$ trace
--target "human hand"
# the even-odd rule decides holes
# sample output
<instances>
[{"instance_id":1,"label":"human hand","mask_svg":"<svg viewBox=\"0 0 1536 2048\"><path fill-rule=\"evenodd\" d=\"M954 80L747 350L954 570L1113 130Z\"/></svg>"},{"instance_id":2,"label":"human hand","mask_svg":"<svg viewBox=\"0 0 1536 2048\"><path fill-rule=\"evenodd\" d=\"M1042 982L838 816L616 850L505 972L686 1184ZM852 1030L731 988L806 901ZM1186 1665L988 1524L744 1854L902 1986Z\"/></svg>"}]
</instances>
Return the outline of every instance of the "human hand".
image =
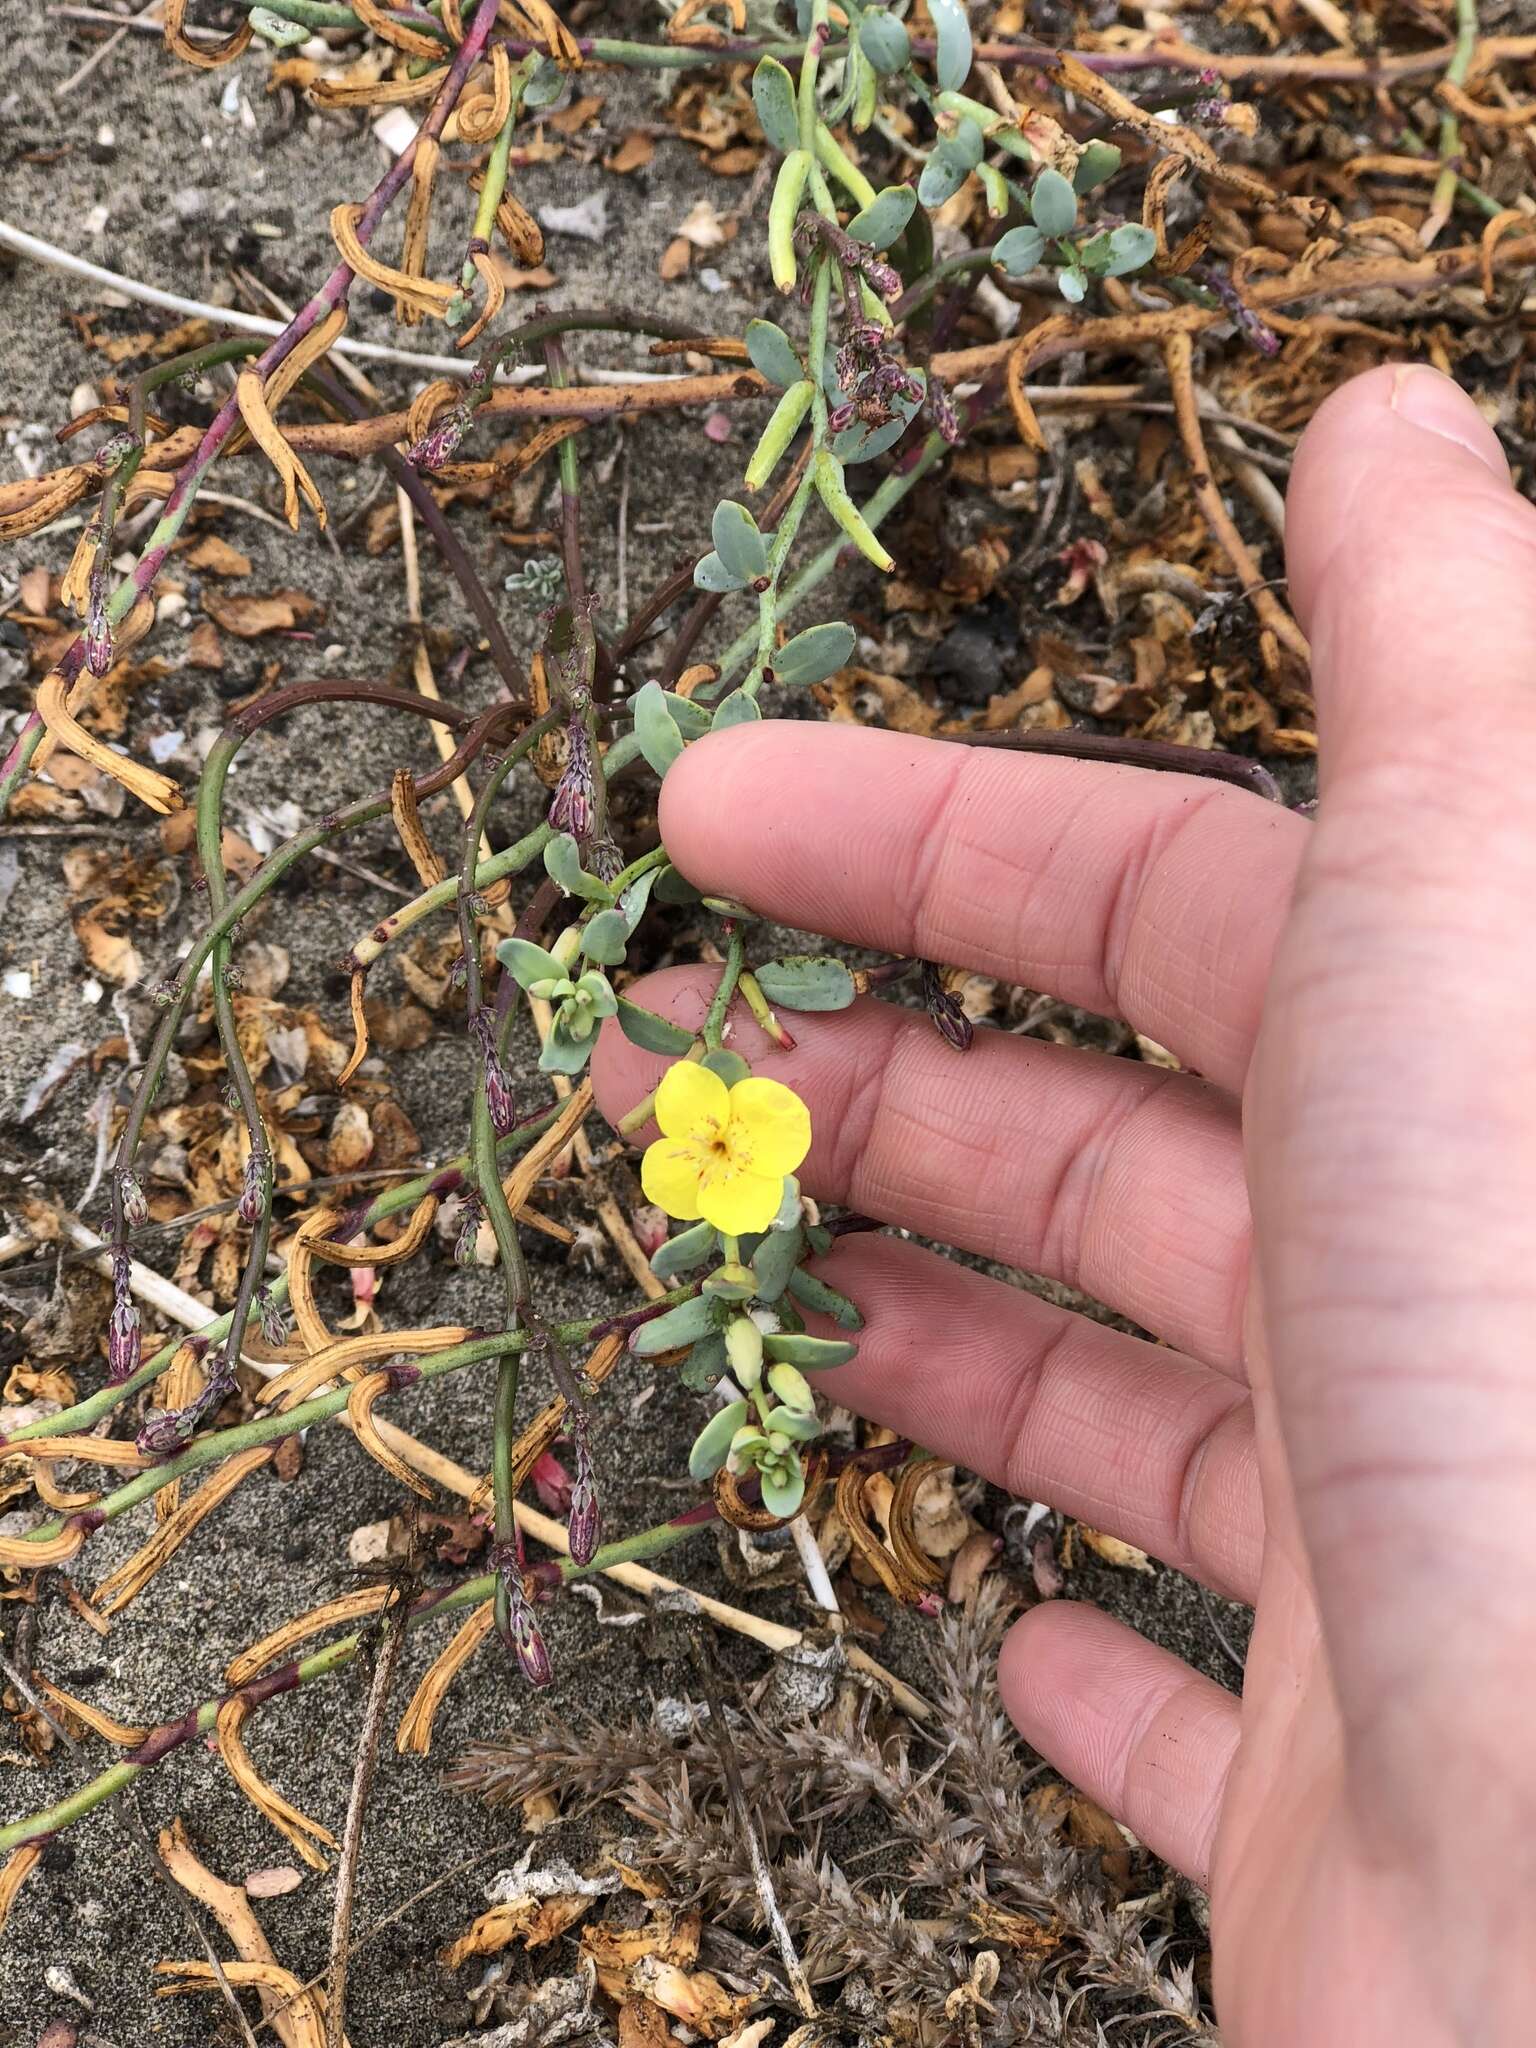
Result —
<instances>
[{"instance_id":1,"label":"human hand","mask_svg":"<svg viewBox=\"0 0 1536 2048\"><path fill-rule=\"evenodd\" d=\"M802 1180L815 1195L1087 1291L1157 1335L1162 1347L1123 1335L891 1237L845 1240L822 1267L868 1317L857 1361L821 1381L840 1400L1018 1493L1082 1517L1258 1609L1242 1702L1089 1605L1046 1602L1016 1625L1003 1651L1003 1695L1027 1740L1159 1853L1211 1889L1217 2009L1232 2048L1483 2048L1530 2039L1536 2002L1536 1760L1527 1729L1536 1688L1536 1257L1536 966L1527 933L1536 893L1536 512L1513 492L1495 436L1447 379L1418 368L1372 372L1329 400L1302 441L1289 498L1291 595L1312 642L1324 789L1315 825L1230 787L1092 763L1020 757L826 725L744 726L691 746L664 785L662 832L684 873L788 925L966 966L1129 1021L1179 1055L1184 1074L984 1031L961 1057L918 1014L874 1001L794 1022L797 1050L775 1054L744 1019L732 1041L809 1101L816 1137ZM616 1118L653 1085L661 1065L608 1030L594 1068L601 1103ZM651 977L636 999L697 1024L710 981L692 968Z\"/></svg>"}]
</instances>

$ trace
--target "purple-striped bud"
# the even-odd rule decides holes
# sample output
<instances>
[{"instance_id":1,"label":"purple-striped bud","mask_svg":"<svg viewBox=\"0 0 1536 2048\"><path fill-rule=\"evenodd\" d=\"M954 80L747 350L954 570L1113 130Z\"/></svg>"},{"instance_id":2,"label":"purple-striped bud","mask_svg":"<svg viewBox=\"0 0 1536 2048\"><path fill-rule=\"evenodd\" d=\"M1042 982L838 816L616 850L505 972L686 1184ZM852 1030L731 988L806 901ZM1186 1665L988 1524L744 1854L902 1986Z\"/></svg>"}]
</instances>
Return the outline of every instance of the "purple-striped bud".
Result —
<instances>
[{"instance_id":1,"label":"purple-striped bud","mask_svg":"<svg viewBox=\"0 0 1536 2048\"><path fill-rule=\"evenodd\" d=\"M131 455L139 451L142 445L138 436L125 428L110 436L98 447L92 458L93 464L102 475L110 475Z\"/></svg>"},{"instance_id":2,"label":"purple-striped bud","mask_svg":"<svg viewBox=\"0 0 1536 2048\"><path fill-rule=\"evenodd\" d=\"M842 432L853 425L857 418L857 409L851 401L846 401L829 410L827 423L828 431L834 435Z\"/></svg>"},{"instance_id":3,"label":"purple-striped bud","mask_svg":"<svg viewBox=\"0 0 1536 2048\"><path fill-rule=\"evenodd\" d=\"M137 1175L130 1170L117 1175L121 1211L124 1223L130 1229L141 1228L148 1220L149 1214L147 1202Z\"/></svg>"},{"instance_id":4,"label":"purple-striped bud","mask_svg":"<svg viewBox=\"0 0 1536 2048\"><path fill-rule=\"evenodd\" d=\"M114 663L114 638L108 614L105 593L93 577L84 633L84 655L86 668L92 676L103 677Z\"/></svg>"},{"instance_id":5,"label":"purple-striped bud","mask_svg":"<svg viewBox=\"0 0 1536 2048\"><path fill-rule=\"evenodd\" d=\"M601 1542L602 1520L587 1429L584 1422L573 1431L575 1449L574 1470L568 1518L568 1538L570 1555L574 1563L584 1567L590 1563Z\"/></svg>"},{"instance_id":6,"label":"purple-striped bud","mask_svg":"<svg viewBox=\"0 0 1536 2048\"><path fill-rule=\"evenodd\" d=\"M893 302L901 296L903 285L899 274L892 266L872 256L862 260L860 266L864 277L874 292L887 302Z\"/></svg>"},{"instance_id":7,"label":"purple-striped bud","mask_svg":"<svg viewBox=\"0 0 1536 2048\"><path fill-rule=\"evenodd\" d=\"M159 1460L173 1456L184 1447L188 1435L182 1428L181 1414L174 1410L155 1410L148 1415L136 1434L136 1448L146 1457Z\"/></svg>"},{"instance_id":8,"label":"purple-striped bud","mask_svg":"<svg viewBox=\"0 0 1536 2048\"><path fill-rule=\"evenodd\" d=\"M109 1378L113 1384L118 1384L130 1377L138 1367L140 1356L141 1319L129 1291L129 1263L126 1255L119 1253L113 1257L114 1304L108 1327L108 1356Z\"/></svg>"},{"instance_id":9,"label":"purple-striped bud","mask_svg":"<svg viewBox=\"0 0 1536 2048\"><path fill-rule=\"evenodd\" d=\"M279 1348L287 1341L290 1326L288 1317L283 1307L275 1298L270 1288L263 1286L258 1290L257 1301L261 1333L265 1343L274 1350Z\"/></svg>"},{"instance_id":10,"label":"purple-striped bud","mask_svg":"<svg viewBox=\"0 0 1536 2048\"><path fill-rule=\"evenodd\" d=\"M503 1641L515 1657L524 1677L532 1687L543 1689L553 1682L553 1671L547 1648L526 1593L523 1573L513 1545L498 1545L493 1553L494 1565L505 1594L507 1626L500 1631Z\"/></svg>"},{"instance_id":11,"label":"purple-striped bud","mask_svg":"<svg viewBox=\"0 0 1536 2048\"><path fill-rule=\"evenodd\" d=\"M468 428L470 419L469 411L461 405L454 407L407 452L405 459L418 471L431 472L437 470L452 457Z\"/></svg>"},{"instance_id":12,"label":"purple-striped bud","mask_svg":"<svg viewBox=\"0 0 1536 2048\"><path fill-rule=\"evenodd\" d=\"M928 411L935 427L945 441L953 446L962 437L962 424L950 393L938 378L930 375L926 397Z\"/></svg>"},{"instance_id":13,"label":"purple-striped bud","mask_svg":"<svg viewBox=\"0 0 1536 2048\"><path fill-rule=\"evenodd\" d=\"M481 1218L481 1206L477 1195L467 1195L464 1200L459 1217L459 1224L453 1255L455 1265L465 1268L475 1265L476 1244Z\"/></svg>"},{"instance_id":14,"label":"purple-striped bud","mask_svg":"<svg viewBox=\"0 0 1536 2048\"><path fill-rule=\"evenodd\" d=\"M253 1151L247 1160L241 1193L237 1206L239 1220L249 1226L254 1226L263 1212L266 1195L266 1171L269 1161L267 1153Z\"/></svg>"},{"instance_id":15,"label":"purple-striped bud","mask_svg":"<svg viewBox=\"0 0 1536 2048\"><path fill-rule=\"evenodd\" d=\"M578 715L569 722L567 764L554 794L549 813L549 823L558 831L568 832L584 843L591 833L596 801L590 740L585 719Z\"/></svg>"},{"instance_id":16,"label":"purple-striped bud","mask_svg":"<svg viewBox=\"0 0 1536 2048\"><path fill-rule=\"evenodd\" d=\"M497 1054L492 1053L485 1062L486 1095L493 1127L498 1137L507 1135L515 1127L517 1120L516 1103L508 1077Z\"/></svg>"},{"instance_id":17,"label":"purple-striped bud","mask_svg":"<svg viewBox=\"0 0 1536 2048\"><path fill-rule=\"evenodd\" d=\"M482 1063L488 1107L496 1136L504 1136L514 1128L517 1120L516 1106L511 1085L497 1051L495 1013L489 1006L481 1006L469 1022L469 1035Z\"/></svg>"},{"instance_id":18,"label":"purple-striped bud","mask_svg":"<svg viewBox=\"0 0 1536 2048\"><path fill-rule=\"evenodd\" d=\"M625 864L623 853L612 838L605 835L591 843L588 856L589 871L610 884L621 872Z\"/></svg>"},{"instance_id":19,"label":"purple-striped bud","mask_svg":"<svg viewBox=\"0 0 1536 2048\"><path fill-rule=\"evenodd\" d=\"M922 994L929 1016L946 1041L962 1052L970 1050L974 1037L974 1023L965 1013L960 998L944 988L938 965L924 961L922 971Z\"/></svg>"}]
</instances>

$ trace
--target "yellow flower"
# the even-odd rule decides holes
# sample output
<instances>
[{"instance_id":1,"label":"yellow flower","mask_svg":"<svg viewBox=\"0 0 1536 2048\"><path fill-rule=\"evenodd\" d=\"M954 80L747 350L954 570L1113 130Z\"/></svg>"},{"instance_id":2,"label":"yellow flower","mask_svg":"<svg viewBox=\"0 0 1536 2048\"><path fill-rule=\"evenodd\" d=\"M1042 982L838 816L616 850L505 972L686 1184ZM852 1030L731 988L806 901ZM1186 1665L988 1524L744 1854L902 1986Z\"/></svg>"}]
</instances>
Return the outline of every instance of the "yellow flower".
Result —
<instances>
[{"instance_id":1,"label":"yellow flower","mask_svg":"<svg viewBox=\"0 0 1536 2048\"><path fill-rule=\"evenodd\" d=\"M811 1145L811 1123L806 1105L788 1087L771 1079L750 1077L729 1088L719 1076L698 1064L682 1060L668 1069L657 1091L654 1117L663 1135L648 1147L642 1161L642 1184L647 1198L679 1221L706 1220L727 1236L765 1230L782 1204L784 1176L799 1167Z\"/></svg>"}]
</instances>

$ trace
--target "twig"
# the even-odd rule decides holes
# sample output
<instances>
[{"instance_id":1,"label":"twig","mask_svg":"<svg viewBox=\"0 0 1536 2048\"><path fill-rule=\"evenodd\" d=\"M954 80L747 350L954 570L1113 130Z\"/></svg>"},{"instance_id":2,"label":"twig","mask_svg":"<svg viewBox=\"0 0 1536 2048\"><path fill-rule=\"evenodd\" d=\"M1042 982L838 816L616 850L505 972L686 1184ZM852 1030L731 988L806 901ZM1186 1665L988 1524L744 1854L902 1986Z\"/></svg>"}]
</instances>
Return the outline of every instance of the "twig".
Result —
<instances>
[{"instance_id":1,"label":"twig","mask_svg":"<svg viewBox=\"0 0 1536 2048\"><path fill-rule=\"evenodd\" d=\"M1426 248L1432 245L1451 216L1458 190L1461 141L1459 118L1449 107L1442 113L1437 149L1442 165L1432 192L1430 210L1419 233ZM1457 34L1444 80L1451 87L1464 87L1476 55L1478 36L1478 0L1456 0Z\"/></svg>"},{"instance_id":2,"label":"twig","mask_svg":"<svg viewBox=\"0 0 1536 2048\"><path fill-rule=\"evenodd\" d=\"M235 2016L247 2048L256 2048L253 2032L197 1913L175 1882L151 1839L136 1797L136 1789L129 1786L127 1804L143 1848L157 1879L172 1893L212 1968L213 1976ZM78 1753L79 1745L15 1661L0 1647L0 1669L11 1684L52 1729L70 1752Z\"/></svg>"},{"instance_id":3,"label":"twig","mask_svg":"<svg viewBox=\"0 0 1536 2048\"><path fill-rule=\"evenodd\" d=\"M377 1648L359 1741L336 1878L325 2023L326 2048L342 2048L351 1922L366 1812L376 1771L380 1738L392 1681L405 1639L405 1601L398 1596L385 1615L382 1638Z\"/></svg>"},{"instance_id":4,"label":"twig","mask_svg":"<svg viewBox=\"0 0 1536 2048\"><path fill-rule=\"evenodd\" d=\"M829 1613L840 1614L841 1609L814 1531L804 1513L794 1516L789 1525L790 1533L801 1562L812 1597L821 1608Z\"/></svg>"},{"instance_id":5,"label":"twig","mask_svg":"<svg viewBox=\"0 0 1536 2048\"><path fill-rule=\"evenodd\" d=\"M349 1943L345 1955L348 1962L421 1903L471 1870L496 1857L508 1854L517 1847L521 1837L514 1835L496 1843L455 1865L416 1891ZM301 1996L321 1986L326 1981L329 1966L299 1986L261 2020L256 2032L279 2023Z\"/></svg>"},{"instance_id":6,"label":"twig","mask_svg":"<svg viewBox=\"0 0 1536 2048\"><path fill-rule=\"evenodd\" d=\"M797 2006L807 2021L817 2017L817 2005L774 1890L772 1874L744 1785L729 1728L721 1691L695 1614L688 1615L690 1649L708 1707L708 1731L716 1751L738 1834L745 1844L765 1925L771 1932Z\"/></svg>"},{"instance_id":7,"label":"twig","mask_svg":"<svg viewBox=\"0 0 1536 2048\"><path fill-rule=\"evenodd\" d=\"M189 298L114 272L0 219L0 246L157 308L241 331L275 338L285 332L286 322ZM333 345L333 352L463 379L466 374L465 358L420 353L342 335ZM583 373L593 382L665 384L689 381L674 373L588 369ZM507 383L516 385L539 381L544 373L539 365L526 365L501 374Z\"/></svg>"},{"instance_id":8,"label":"twig","mask_svg":"<svg viewBox=\"0 0 1536 2048\"><path fill-rule=\"evenodd\" d=\"M158 22L151 23L149 18L157 13L163 0L148 0L135 16L118 26L114 33L105 38L72 74L53 88L54 98L65 98L84 82L104 59L120 46L132 28L142 23L155 28L160 27Z\"/></svg>"},{"instance_id":9,"label":"twig","mask_svg":"<svg viewBox=\"0 0 1536 2048\"><path fill-rule=\"evenodd\" d=\"M1310 661L1308 642L1290 615L1265 585L1263 574L1226 507L1210 473L1192 367L1192 342L1188 333L1174 333L1164 339L1164 354L1172 389L1176 420L1198 505L1216 541L1231 562L1260 623L1304 663Z\"/></svg>"}]
</instances>

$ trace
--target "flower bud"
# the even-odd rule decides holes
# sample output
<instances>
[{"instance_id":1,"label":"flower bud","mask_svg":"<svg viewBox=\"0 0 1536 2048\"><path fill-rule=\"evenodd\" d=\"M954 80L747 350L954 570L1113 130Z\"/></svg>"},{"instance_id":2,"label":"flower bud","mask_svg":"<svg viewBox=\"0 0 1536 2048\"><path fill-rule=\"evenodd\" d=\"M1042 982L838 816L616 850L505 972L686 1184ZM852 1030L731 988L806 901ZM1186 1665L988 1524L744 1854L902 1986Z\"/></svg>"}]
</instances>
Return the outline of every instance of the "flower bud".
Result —
<instances>
[{"instance_id":1,"label":"flower bud","mask_svg":"<svg viewBox=\"0 0 1536 2048\"><path fill-rule=\"evenodd\" d=\"M486 1095L493 1127L498 1137L507 1135L513 1128L517 1120L516 1104L508 1078L498 1056L493 1051L485 1061Z\"/></svg>"},{"instance_id":2,"label":"flower bud","mask_svg":"<svg viewBox=\"0 0 1536 2048\"><path fill-rule=\"evenodd\" d=\"M595 813L596 799L590 739L585 718L579 715L570 720L567 730L568 746L567 764L550 805L549 822L554 829L570 833L584 843L591 833Z\"/></svg>"},{"instance_id":3,"label":"flower bud","mask_svg":"<svg viewBox=\"0 0 1536 2048\"><path fill-rule=\"evenodd\" d=\"M770 1367L767 1374L768 1385L779 1401L786 1407L801 1413L814 1413L815 1398L809 1382L797 1368L787 1363L780 1363Z\"/></svg>"},{"instance_id":4,"label":"flower bud","mask_svg":"<svg viewBox=\"0 0 1536 2048\"><path fill-rule=\"evenodd\" d=\"M500 1632L507 1647L514 1655L525 1679L534 1687L542 1689L552 1683L553 1673L547 1649L525 1589L523 1574L513 1545L497 1545L494 1555L495 1567L505 1596L506 1626Z\"/></svg>"},{"instance_id":5,"label":"flower bud","mask_svg":"<svg viewBox=\"0 0 1536 2048\"><path fill-rule=\"evenodd\" d=\"M270 1288L263 1286L258 1291L257 1300L261 1332L264 1342L274 1350L280 1348L287 1340L289 1332L289 1322L283 1306L276 1300Z\"/></svg>"},{"instance_id":6,"label":"flower bud","mask_svg":"<svg viewBox=\"0 0 1536 2048\"><path fill-rule=\"evenodd\" d=\"M119 1384L131 1376L139 1364L140 1352L141 1324L138 1310L125 1289L117 1295L109 1322L108 1339L108 1356L109 1378L113 1384Z\"/></svg>"},{"instance_id":7,"label":"flower bud","mask_svg":"<svg viewBox=\"0 0 1536 2048\"><path fill-rule=\"evenodd\" d=\"M584 1426L575 1437L575 1472L572 1486L568 1522L568 1539L571 1558L579 1567L588 1565L600 1545L602 1521L595 1480L595 1472Z\"/></svg>"},{"instance_id":8,"label":"flower bud","mask_svg":"<svg viewBox=\"0 0 1536 2048\"><path fill-rule=\"evenodd\" d=\"M118 1186L122 1217L128 1229L139 1229L148 1221L149 1213L142 1186L136 1174L129 1170L118 1174Z\"/></svg>"},{"instance_id":9,"label":"flower bud","mask_svg":"<svg viewBox=\"0 0 1536 2048\"><path fill-rule=\"evenodd\" d=\"M135 1440L136 1447L144 1456L158 1460L172 1457L184 1446L186 1439L179 1413L173 1410L155 1410L147 1416L137 1432Z\"/></svg>"},{"instance_id":10,"label":"flower bud","mask_svg":"<svg viewBox=\"0 0 1536 2048\"><path fill-rule=\"evenodd\" d=\"M266 1170L269 1164L269 1155L260 1151L253 1151L247 1160L241 1194L237 1206L239 1220L249 1226L254 1226L263 1213L266 1197Z\"/></svg>"},{"instance_id":11,"label":"flower bud","mask_svg":"<svg viewBox=\"0 0 1536 2048\"><path fill-rule=\"evenodd\" d=\"M431 472L437 470L452 457L468 428L470 415L468 409L461 404L454 407L416 443L407 451L405 459L418 471Z\"/></svg>"},{"instance_id":12,"label":"flower bud","mask_svg":"<svg viewBox=\"0 0 1536 2048\"><path fill-rule=\"evenodd\" d=\"M84 632L85 667L92 676L101 677L112 667L114 656L114 640L104 590L99 579L93 579Z\"/></svg>"},{"instance_id":13,"label":"flower bud","mask_svg":"<svg viewBox=\"0 0 1536 2048\"><path fill-rule=\"evenodd\" d=\"M125 427L108 437L95 452L92 458L93 464L102 475L109 475L142 446L139 437Z\"/></svg>"},{"instance_id":14,"label":"flower bud","mask_svg":"<svg viewBox=\"0 0 1536 2048\"><path fill-rule=\"evenodd\" d=\"M481 1219L481 1206L477 1196L469 1195L464 1199L459 1217L459 1225L453 1255L455 1264L462 1268L472 1267L476 1261L476 1242Z\"/></svg>"},{"instance_id":15,"label":"flower bud","mask_svg":"<svg viewBox=\"0 0 1536 2048\"><path fill-rule=\"evenodd\" d=\"M750 1317L739 1316L732 1319L725 1332L725 1346L731 1369L739 1384L749 1391L759 1385L762 1379L764 1350L762 1334Z\"/></svg>"}]
</instances>

